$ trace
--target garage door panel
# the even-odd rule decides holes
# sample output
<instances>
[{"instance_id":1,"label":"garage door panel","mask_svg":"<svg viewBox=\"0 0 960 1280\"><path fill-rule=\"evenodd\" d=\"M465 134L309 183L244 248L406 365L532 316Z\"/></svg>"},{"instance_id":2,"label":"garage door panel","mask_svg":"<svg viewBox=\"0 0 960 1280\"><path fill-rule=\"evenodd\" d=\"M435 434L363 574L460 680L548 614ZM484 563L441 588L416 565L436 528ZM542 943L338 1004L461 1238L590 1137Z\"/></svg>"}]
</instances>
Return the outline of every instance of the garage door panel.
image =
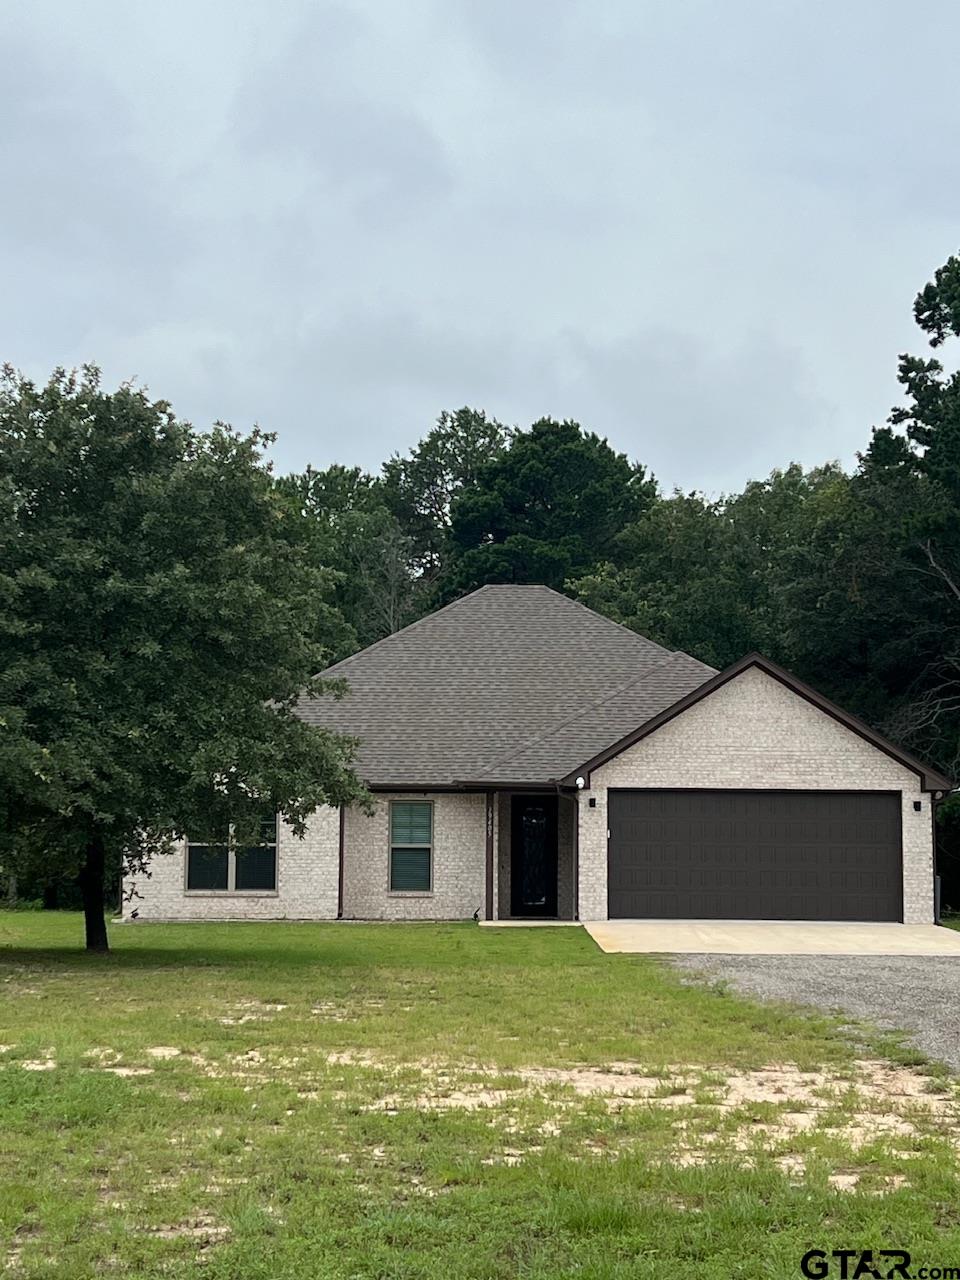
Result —
<instances>
[{"instance_id":1,"label":"garage door panel","mask_svg":"<svg viewBox=\"0 0 960 1280\"><path fill-rule=\"evenodd\" d=\"M736 791L690 791L611 791L608 798L609 844L608 883L610 917L673 918L902 920L902 870L899 793Z\"/></svg>"}]
</instances>

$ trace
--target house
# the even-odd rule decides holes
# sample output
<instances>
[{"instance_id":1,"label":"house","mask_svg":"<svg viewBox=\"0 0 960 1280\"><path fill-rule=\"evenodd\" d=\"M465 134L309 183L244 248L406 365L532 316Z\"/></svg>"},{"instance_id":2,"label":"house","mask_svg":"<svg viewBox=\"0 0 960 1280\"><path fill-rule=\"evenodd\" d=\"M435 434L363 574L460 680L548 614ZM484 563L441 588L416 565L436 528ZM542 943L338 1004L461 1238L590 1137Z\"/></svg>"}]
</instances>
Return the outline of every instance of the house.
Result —
<instances>
[{"instance_id":1,"label":"house","mask_svg":"<svg viewBox=\"0 0 960 1280\"><path fill-rule=\"evenodd\" d=\"M752 654L719 673L685 653L670 651L543 586L488 585L329 668L350 685L345 699L304 700L301 716L360 738L358 769L375 799L374 811L324 809L315 813L303 840L269 816L256 849L183 844L138 880L128 911L143 919L332 919L399 920L648 917L932 922L934 914L933 804L950 782L774 664Z\"/></svg>"}]
</instances>

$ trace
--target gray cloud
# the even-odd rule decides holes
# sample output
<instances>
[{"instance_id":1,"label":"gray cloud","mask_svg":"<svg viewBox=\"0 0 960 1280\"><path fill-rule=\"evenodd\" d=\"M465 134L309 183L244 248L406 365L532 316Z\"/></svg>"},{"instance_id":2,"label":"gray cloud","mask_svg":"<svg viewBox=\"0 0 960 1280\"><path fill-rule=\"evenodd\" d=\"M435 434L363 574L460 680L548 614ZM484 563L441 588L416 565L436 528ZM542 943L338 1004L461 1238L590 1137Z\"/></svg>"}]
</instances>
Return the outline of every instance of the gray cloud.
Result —
<instances>
[{"instance_id":1,"label":"gray cloud","mask_svg":"<svg viewBox=\"0 0 960 1280\"><path fill-rule=\"evenodd\" d=\"M428 202L443 197L454 182L439 139L417 112L395 101L380 101L368 90L360 56L370 31L357 14L341 8L327 7L311 12L282 49L256 66L238 92L233 137L246 157L261 165L264 176L281 185L293 180L313 203L346 202L353 214L384 227Z\"/></svg>"},{"instance_id":2,"label":"gray cloud","mask_svg":"<svg viewBox=\"0 0 960 1280\"><path fill-rule=\"evenodd\" d=\"M521 425L545 413L576 417L649 465L665 485L726 490L781 463L851 457L896 398L896 352L920 344L909 319L912 296L953 248L959 179L952 133L952 51L960 20L948 0L932 0L914 15L884 0L841 5L680 0L676 5L414 0L398 7L362 0L263 7L248 0L142 7L101 0L77 7L39 0L0 15L0 279L0 354L41 377L55 364L97 359L111 381L136 374L198 424L219 417L278 430L278 467L353 460L369 467L414 443L442 409L468 402Z\"/></svg>"}]
</instances>

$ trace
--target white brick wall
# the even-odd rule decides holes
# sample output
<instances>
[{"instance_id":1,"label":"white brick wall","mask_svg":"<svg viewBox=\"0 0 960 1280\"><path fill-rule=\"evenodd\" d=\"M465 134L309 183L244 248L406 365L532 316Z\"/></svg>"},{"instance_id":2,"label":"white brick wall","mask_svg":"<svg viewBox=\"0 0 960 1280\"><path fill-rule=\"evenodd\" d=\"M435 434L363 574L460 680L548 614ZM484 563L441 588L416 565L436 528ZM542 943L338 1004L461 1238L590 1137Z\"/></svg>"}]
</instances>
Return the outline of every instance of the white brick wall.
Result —
<instances>
[{"instance_id":1,"label":"white brick wall","mask_svg":"<svg viewBox=\"0 0 960 1280\"><path fill-rule=\"evenodd\" d=\"M483 919L485 904L486 796L481 793L401 793L375 796L376 809L371 817L356 809L347 810L344 845L343 908L344 918L376 920L387 919L431 920L470 919L478 908ZM434 840L433 891L429 894L389 893L389 800L431 800L434 806Z\"/></svg>"},{"instance_id":2,"label":"white brick wall","mask_svg":"<svg viewBox=\"0 0 960 1280\"><path fill-rule=\"evenodd\" d=\"M273 894L216 894L185 892L184 845L178 845L171 854L154 859L148 877L135 877L124 884L124 918L129 919L135 910L140 920L259 920L282 919L324 920L337 918L339 864L339 809L326 807L312 815L302 841L282 822L278 833L277 892ZM132 881L140 895L128 901L127 891Z\"/></svg>"},{"instance_id":3,"label":"white brick wall","mask_svg":"<svg viewBox=\"0 0 960 1280\"><path fill-rule=\"evenodd\" d=\"M750 668L592 773L589 790L579 793L579 913L582 920L607 918L607 789L636 787L745 788L901 791L902 798L904 881L904 918L907 923L931 923L933 918L931 795L921 792L919 777L757 668ZM598 800L595 809L587 806L591 795ZM914 801L921 802L921 812L914 811Z\"/></svg>"}]
</instances>

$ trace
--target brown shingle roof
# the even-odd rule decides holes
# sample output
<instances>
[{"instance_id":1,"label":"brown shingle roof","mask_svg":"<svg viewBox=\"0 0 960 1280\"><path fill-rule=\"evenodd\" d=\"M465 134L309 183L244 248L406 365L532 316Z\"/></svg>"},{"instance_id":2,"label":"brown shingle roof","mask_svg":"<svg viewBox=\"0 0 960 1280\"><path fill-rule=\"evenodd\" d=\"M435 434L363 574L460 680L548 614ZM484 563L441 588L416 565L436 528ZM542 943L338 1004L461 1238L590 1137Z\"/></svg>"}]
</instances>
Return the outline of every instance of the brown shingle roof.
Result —
<instances>
[{"instance_id":1,"label":"brown shingle roof","mask_svg":"<svg viewBox=\"0 0 960 1280\"><path fill-rule=\"evenodd\" d=\"M715 671L685 654L674 653L543 586L490 585L480 589L329 668L325 675L346 679L350 690L343 700L305 698L297 709L304 719L360 738L359 773L372 786L439 786L467 782L545 782L560 777L711 677Z\"/></svg>"}]
</instances>

